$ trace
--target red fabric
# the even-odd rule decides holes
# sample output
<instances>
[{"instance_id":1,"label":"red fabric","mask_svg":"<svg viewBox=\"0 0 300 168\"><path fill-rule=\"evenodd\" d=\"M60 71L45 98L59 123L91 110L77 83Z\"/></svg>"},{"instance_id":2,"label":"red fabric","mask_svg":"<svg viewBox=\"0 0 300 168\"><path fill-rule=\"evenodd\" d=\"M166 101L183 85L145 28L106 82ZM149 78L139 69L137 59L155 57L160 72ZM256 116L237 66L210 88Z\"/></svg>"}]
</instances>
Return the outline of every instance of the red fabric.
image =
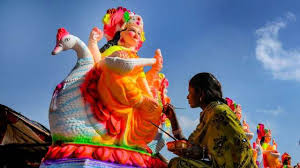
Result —
<instances>
[{"instance_id":1,"label":"red fabric","mask_svg":"<svg viewBox=\"0 0 300 168\"><path fill-rule=\"evenodd\" d=\"M263 163L264 167L267 167L265 168L269 167L269 166L266 154L263 154Z\"/></svg>"}]
</instances>

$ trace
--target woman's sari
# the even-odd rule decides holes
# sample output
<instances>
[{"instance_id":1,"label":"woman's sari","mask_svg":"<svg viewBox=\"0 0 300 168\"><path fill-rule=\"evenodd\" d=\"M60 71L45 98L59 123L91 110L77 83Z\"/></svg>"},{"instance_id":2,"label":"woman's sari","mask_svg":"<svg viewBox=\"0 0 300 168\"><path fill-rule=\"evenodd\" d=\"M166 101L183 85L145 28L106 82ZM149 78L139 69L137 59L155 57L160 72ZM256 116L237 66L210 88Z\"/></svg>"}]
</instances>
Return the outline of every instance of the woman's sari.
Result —
<instances>
[{"instance_id":1,"label":"woman's sari","mask_svg":"<svg viewBox=\"0 0 300 168\"><path fill-rule=\"evenodd\" d=\"M250 144L247 138L237 117L227 105L217 101L209 104L206 108L200 115L200 122L197 127L195 131L191 134L188 140L189 143L200 148L201 150L205 149L198 158L186 156L178 157L172 159L169 164L169 167L174 168L208 167L256 167L256 166L253 160L252 152ZM208 153L209 161L205 161L202 153Z\"/></svg>"}]
</instances>

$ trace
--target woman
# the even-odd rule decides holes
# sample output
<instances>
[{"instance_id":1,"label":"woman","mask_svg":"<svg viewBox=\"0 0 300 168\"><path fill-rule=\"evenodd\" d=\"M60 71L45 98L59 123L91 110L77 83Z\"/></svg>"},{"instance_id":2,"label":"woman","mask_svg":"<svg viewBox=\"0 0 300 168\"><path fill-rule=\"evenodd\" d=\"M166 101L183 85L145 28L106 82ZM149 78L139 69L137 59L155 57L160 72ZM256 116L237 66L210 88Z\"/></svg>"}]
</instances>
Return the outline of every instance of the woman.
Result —
<instances>
[{"instance_id":1,"label":"woman","mask_svg":"<svg viewBox=\"0 0 300 168\"><path fill-rule=\"evenodd\" d=\"M95 116L99 116L99 122L106 124L106 133L95 139L101 143L111 145L126 146L136 148L148 149L147 144L153 140L157 132L157 128L150 123L159 124L161 117L162 109L158 102L154 97L152 93L152 86L157 77L159 72L162 68L162 57L159 49L157 50L154 57L156 60L151 69L145 74L142 66L138 66L133 69L125 72L122 65L114 67L105 66L97 63L96 68L99 73L97 80L97 95L93 99L98 101L94 109ZM137 53L144 40L143 21L141 16L135 14L124 8L120 7L116 9L109 9L103 19L104 27L104 34L108 41L100 50L101 55L96 42L101 39L102 33L99 29L94 28L91 33L88 47L93 55L96 63L108 57L120 58L125 60L131 58L139 58Z\"/></svg>"},{"instance_id":2,"label":"woman","mask_svg":"<svg viewBox=\"0 0 300 168\"><path fill-rule=\"evenodd\" d=\"M176 148L171 151L179 156L172 159L169 163L169 167L173 168L196 167L256 167L253 161L252 153L249 141L248 141L237 117L226 104L224 99L222 99L222 92L221 85L217 79L210 73L199 73L192 78L189 83L189 93L187 98L191 108L199 107L203 110L200 114L200 122L194 131L187 140L188 148ZM178 139L185 139L178 124L174 110L172 106L168 105L165 109L165 112L171 121L174 136Z\"/></svg>"}]
</instances>

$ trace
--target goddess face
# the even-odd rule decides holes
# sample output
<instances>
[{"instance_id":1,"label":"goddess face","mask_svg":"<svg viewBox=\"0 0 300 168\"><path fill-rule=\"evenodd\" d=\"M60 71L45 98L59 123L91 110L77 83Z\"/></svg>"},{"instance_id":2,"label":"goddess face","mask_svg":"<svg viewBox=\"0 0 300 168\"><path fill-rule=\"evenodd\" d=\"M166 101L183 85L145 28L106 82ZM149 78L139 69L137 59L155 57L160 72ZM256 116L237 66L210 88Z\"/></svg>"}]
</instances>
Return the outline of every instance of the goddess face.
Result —
<instances>
[{"instance_id":1,"label":"goddess face","mask_svg":"<svg viewBox=\"0 0 300 168\"><path fill-rule=\"evenodd\" d=\"M271 133L269 131L267 134L266 132L265 139L265 143L270 143L271 141Z\"/></svg>"},{"instance_id":2,"label":"goddess face","mask_svg":"<svg viewBox=\"0 0 300 168\"><path fill-rule=\"evenodd\" d=\"M125 30L120 33L120 38L119 43L122 45L124 45L129 48L130 47L137 47L139 44L141 40L141 35L142 31L143 31L141 27L135 24L128 24L125 26Z\"/></svg>"}]
</instances>

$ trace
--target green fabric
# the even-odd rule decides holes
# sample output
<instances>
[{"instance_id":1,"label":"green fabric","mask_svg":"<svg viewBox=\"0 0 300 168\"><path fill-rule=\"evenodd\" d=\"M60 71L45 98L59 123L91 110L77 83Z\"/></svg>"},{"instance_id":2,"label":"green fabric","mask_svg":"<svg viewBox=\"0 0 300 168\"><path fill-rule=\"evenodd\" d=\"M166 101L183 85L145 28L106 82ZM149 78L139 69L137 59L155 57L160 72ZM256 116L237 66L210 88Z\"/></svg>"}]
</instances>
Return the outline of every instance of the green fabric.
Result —
<instances>
[{"instance_id":1,"label":"green fabric","mask_svg":"<svg viewBox=\"0 0 300 168\"><path fill-rule=\"evenodd\" d=\"M125 22L128 22L130 18L129 13L127 10L124 14L124 18Z\"/></svg>"},{"instance_id":2,"label":"green fabric","mask_svg":"<svg viewBox=\"0 0 300 168\"><path fill-rule=\"evenodd\" d=\"M190 144L196 145L207 150L211 158L212 163L209 165L200 160L196 160L180 157L172 159L170 163L169 162L169 167L187 168L188 167L257 167L253 160L253 156L251 147L249 142L245 134L239 121L236 116L232 111L226 104L219 102L213 102L207 106L207 107L201 114L201 119L196 129L190 136L188 140Z\"/></svg>"},{"instance_id":3,"label":"green fabric","mask_svg":"<svg viewBox=\"0 0 300 168\"><path fill-rule=\"evenodd\" d=\"M182 157L177 157L173 158L169 163L169 166L167 167L174 168L207 168L212 166L208 164L203 162L203 161L196 160L184 158Z\"/></svg>"},{"instance_id":4,"label":"green fabric","mask_svg":"<svg viewBox=\"0 0 300 168\"><path fill-rule=\"evenodd\" d=\"M109 145L96 142L95 142L91 139L93 138L89 136L67 137L60 135L55 134L53 135L52 136L52 143L55 144L59 142L59 143L68 144L78 144L87 145L104 146L108 147L119 148L124 149L137 152L151 156L152 154L149 153L143 149L122 145L124 146L113 145Z\"/></svg>"}]
</instances>

